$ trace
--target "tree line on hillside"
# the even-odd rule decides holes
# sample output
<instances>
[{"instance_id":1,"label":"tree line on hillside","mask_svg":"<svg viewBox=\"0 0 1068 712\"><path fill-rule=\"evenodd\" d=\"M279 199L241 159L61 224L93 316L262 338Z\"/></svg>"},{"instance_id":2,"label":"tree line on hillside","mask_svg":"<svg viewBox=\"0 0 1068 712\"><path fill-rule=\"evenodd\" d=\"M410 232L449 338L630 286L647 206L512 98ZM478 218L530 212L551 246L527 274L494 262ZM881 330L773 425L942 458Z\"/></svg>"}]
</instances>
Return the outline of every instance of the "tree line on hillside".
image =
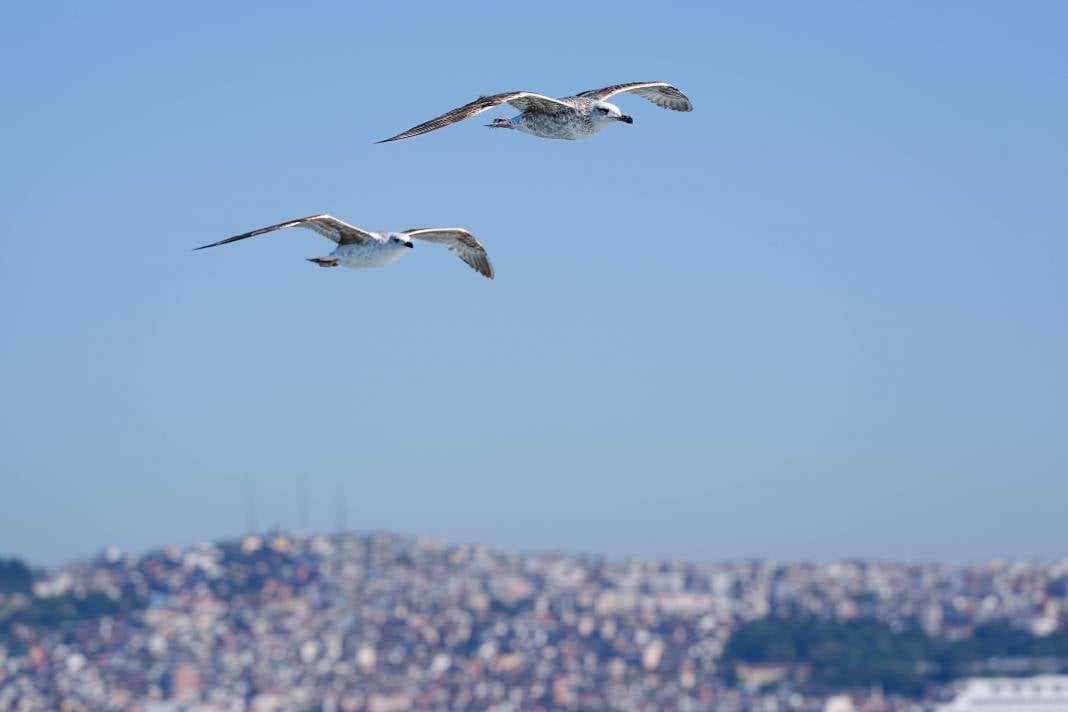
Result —
<instances>
[{"instance_id":1,"label":"tree line on hillside","mask_svg":"<svg viewBox=\"0 0 1068 712\"><path fill-rule=\"evenodd\" d=\"M33 573L29 566L17 558L4 559L0 557L0 594L7 593L27 593L31 590L33 581Z\"/></svg>"},{"instance_id":2,"label":"tree line on hillside","mask_svg":"<svg viewBox=\"0 0 1068 712\"><path fill-rule=\"evenodd\" d=\"M115 616L140 605L140 602L127 598L115 599L99 591L91 591L82 595L71 593L53 596L39 597L33 593L34 573L30 567L17 558L0 559L0 642L16 643L15 628L20 625L32 627L52 627L71 621L94 619L104 616Z\"/></svg>"},{"instance_id":3,"label":"tree line on hillside","mask_svg":"<svg viewBox=\"0 0 1068 712\"><path fill-rule=\"evenodd\" d=\"M808 618L789 619L772 617L750 622L734 633L727 644L723 659L725 674L733 678L737 663L780 663L805 672L793 678L796 685L814 691L828 691L879 685L887 692L918 697L930 683L943 683L962 677L1006 670L997 662L1006 659L1024 659L1032 663L1016 666L1019 672L1033 672L1051 667L1062 670L1068 667L1068 631L1062 630L1048 636L1038 637L1003 622L980 625L969 639L952 640L931 636L916 628L896 630L887 624L874 621L831 621Z\"/></svg>"}]
</instances>

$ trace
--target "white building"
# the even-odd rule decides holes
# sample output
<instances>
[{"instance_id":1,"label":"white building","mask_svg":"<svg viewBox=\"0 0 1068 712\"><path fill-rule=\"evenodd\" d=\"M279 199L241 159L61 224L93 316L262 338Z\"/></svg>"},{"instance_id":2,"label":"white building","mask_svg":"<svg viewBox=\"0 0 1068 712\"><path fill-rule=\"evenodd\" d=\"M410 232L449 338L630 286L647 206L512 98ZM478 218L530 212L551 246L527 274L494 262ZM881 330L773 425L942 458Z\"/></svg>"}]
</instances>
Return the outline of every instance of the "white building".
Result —
<instances>
[{"instance_id":1,"label":"white building","mask_svg":"<svg viewBox=\"0 0 1068 712\"><path fill-rule=\"evenodd\" d=\"M852 699L847 695L835 695L826 700L823 708L823 712L856 712L856 708L853 704Z\"/></svg>"},{"instance_id":2,"label":"white building","mask_svg":"<svg viewBox=\"0 0 1068 712\"><path fill-rule=\"evenodd\" d=\"M1068 712L1068 676L1038 676L1029 678L979 678L968 680L954 701L939 708L939 712L971 712L981 710L987 712Z\"/></svg>"}]
</instances>

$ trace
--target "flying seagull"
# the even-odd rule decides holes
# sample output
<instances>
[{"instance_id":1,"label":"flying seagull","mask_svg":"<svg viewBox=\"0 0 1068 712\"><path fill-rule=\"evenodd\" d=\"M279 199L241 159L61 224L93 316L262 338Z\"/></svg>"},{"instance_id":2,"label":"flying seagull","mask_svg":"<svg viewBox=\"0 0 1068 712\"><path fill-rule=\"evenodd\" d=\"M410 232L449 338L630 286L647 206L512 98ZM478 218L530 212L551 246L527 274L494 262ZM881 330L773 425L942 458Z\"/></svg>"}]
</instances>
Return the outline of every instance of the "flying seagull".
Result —
<instances>
[{"instance_id":1,"label":"flying seagull","mask_svg":"<svg viewBox=\"0 0 1068 712\"><path fill-rule=\"evenodd\" d=\"M515 91L480 97L474 101L378 143L398 140L426 133L469 118L506 102L523 113L511 119L497 118L488 127L513 129L545 138L574 140L591 136L607 126L619 122L633 124L633 118L623 114L619 108L604 100L621 93L634 93L664 108L685 112L692 111L692 105L688 97L676 87L664 82L632 82L583 92L576 95L557 99L526 91Z\"/></svg>"},{"instance_id":2,"label":"flying seagull","mask_svg":"<svg viewBox=\"0 0 1068 712\"><path fill-rule=\"evenodd\" d=\"M473 269L490 279L494 278L494 271L485 249L468 231L462 228L416 228L398 232L370 232L348 224L329 215L321 214L297 219L254 230L193 249L198 250L225 244L290 227L302 227L312 230L336 243L337 247L327 256L307 259L323 268L342 266L352 268L381 267L393 263L414 246L412 238L445 245Z\"/></svg>"}]
</instances>

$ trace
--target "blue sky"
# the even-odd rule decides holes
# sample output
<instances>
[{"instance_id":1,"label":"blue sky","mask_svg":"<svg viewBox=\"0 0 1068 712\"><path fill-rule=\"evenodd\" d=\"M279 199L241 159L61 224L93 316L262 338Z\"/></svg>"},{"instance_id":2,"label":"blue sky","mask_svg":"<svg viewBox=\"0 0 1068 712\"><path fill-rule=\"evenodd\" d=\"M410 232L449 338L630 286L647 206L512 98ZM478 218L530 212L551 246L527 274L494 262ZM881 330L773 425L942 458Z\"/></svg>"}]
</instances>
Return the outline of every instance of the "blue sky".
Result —
<instances>
[{"instance_id":1,"label":"blue sky","mask_svg":"<svg viewBox=\"0 0 1068 712\"><path fill-rule=\"evenodd\" d=\"M823 558L845 556L970 559L998 556L1063 556L1068 526L1068 215L1064 208L1068 146L1067 5L1056 2L613 3L439 3L418 9L398 3L7 4L0 11L0 72L6 105L0 141L0 551L51 564L113 544L134 550L241 534L249 488L255 490L260 525L294 526L305 486L312 528L331 529L340 491L353 529L383 528L522 549L567 548L622 556ZM666 112L632 95L617 101L636 120L580 142L549 141L480 127L505 109L412 141L372 143L485 93L522 88L560 96L614 82L670 80L693 97L693 114ZM499 276L485 281L445 251L424 245L387 270L320 270L303 261L330 246L304 230L197 253L189 248L270 223L325 211L370 230L462 224L488 247Z\"/></svg>"}]
</instances>

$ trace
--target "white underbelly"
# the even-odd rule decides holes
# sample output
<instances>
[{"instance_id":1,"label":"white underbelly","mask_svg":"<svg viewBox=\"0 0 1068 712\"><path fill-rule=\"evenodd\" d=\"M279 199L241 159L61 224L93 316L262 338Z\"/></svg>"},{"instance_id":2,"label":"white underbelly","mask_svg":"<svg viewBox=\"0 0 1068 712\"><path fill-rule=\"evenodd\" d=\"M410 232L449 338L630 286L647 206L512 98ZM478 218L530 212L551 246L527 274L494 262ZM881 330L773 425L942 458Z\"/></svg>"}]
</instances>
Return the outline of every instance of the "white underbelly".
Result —
<instances>
[{"instance_id":1,"label":"white underbelly","mask_svg":"<svg viewBox=\"0 0 1068 712\"><path fill-rule=\"evenodd\" d=\"M331 255L337 258L341 266L355 269L387 266L400 258L408 248L402 245L397 246L377 244L369 244L361 245L352 244L339 246Z\"/></svg>"}]
</instances>

